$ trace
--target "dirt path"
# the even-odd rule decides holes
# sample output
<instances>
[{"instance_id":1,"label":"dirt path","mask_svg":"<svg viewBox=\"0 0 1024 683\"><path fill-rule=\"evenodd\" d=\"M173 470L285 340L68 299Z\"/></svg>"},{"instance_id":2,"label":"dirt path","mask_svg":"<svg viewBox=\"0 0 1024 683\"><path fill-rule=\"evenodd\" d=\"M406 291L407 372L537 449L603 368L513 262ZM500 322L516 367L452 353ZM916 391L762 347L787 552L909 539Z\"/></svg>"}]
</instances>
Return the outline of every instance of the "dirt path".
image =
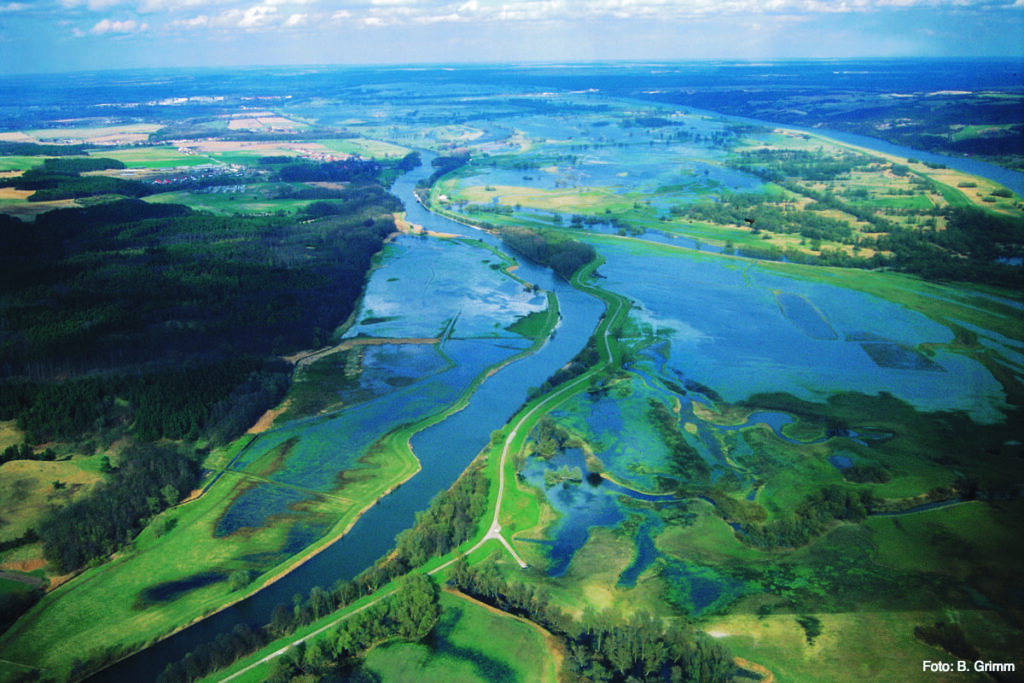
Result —
<instances>
[{"instance_id":1,"label":"dirt path","mask_svg":"<svg viewBox=\"0 0 1024 683\"><path fill-rule=\"evenodd\" d=\"M774 674L767 668L754 662L738 657L737 656L734 660L737 666L754 672L762 676L761 683L774 683Z\"/></svg>"}]
</instances>

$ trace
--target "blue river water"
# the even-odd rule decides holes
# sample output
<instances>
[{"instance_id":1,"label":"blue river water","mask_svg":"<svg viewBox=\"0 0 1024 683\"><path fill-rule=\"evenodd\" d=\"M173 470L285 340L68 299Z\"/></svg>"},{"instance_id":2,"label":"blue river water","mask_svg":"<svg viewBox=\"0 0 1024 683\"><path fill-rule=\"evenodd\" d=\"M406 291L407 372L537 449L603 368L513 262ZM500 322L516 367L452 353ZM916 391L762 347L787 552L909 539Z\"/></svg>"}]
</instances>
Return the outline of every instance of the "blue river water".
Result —
<instances>
[{"instance_id":1,"label":"blue river water","mask_svg":"<svg viewBox=\"0 0 1024 683\"><path fill-rule=\"evenodd\" d=\"M365 513L344 537L277 581L244 600L181 631L95 675L93 681L152 680L167 663L181 659L200 644L211 640L219 633L228 631L237 623L261 624L269 621L272 611L278 604L289 604L296 593L305 595L313 585L330 586L339 580L351 579L392 548L396 534L412 525L416 512L425 508L435 494L451 485L489 439L491 431L502 426L525 400L528 387L539 385L581 349L598 322L604 304L578 291L544 268L523 262L517 272L521 278L557 293L562 317L556 334L537 353L509 365L484 382L465 409L413 437L412 446L424 469ZM977 161L922 152L855 135L816 130L809 131L877 151L938 163L994 180L1024 195L1024 175ZM423 165L398 179L391 190L405 202L408 220L434 231L459 235L502 248L499 239L428 212L417 203L412 191L417 181L430 173L431 153L423 153ZM653 545L640 555L623 580L630 583L653 559Z\"/></svg>"},{"instance_id":2,"label":"blue river water","mask_svg":"<svg viewBox=\"0 0 1024 683\"><path fill-rule=\"evenodd\" d=\"M393 547L395 536L414 523L415 513L426 508L433 496L449 487L488 442L492 431L501 427L526 400L528 387L538 386L580 350L596 326L605 306L597 299L581 292L547 269L522 261L516 275L558 295L561 317L556 333L538 352L512 363L486 380L474 394L467 407L447 419L415 435L411 442L423 470L368 510L344 537L273 583L248 598L205 619L98 673L90 681L150 681L170 662L180 660L200 644L212 640L218 633L230 631L236 623L267 624L276 605L290 604L294 594L307 595L311 586L329 586L356 576ZM405 202L408 220L433 231L466 236L501 248L500 241L481 231L477 231L426 211L416 201L412 193L417 181L431 172L431 154L424 153L424 164L396 181L391 191Z\"/></svg>"}]
</instances>

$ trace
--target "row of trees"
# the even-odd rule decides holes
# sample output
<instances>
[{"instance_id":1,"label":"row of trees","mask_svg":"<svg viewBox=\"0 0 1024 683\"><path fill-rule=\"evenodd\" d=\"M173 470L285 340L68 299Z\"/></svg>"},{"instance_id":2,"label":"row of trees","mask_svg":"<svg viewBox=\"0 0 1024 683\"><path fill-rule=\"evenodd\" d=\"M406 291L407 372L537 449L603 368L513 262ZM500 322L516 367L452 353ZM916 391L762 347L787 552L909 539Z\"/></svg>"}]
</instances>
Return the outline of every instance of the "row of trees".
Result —
<instances>
[{"instance_id":1,"label":"row of trees","mask_svg":"<svg viewBox=\"0 0 1024 683\"><path fill-rule=\"evenodd\" d=\"M486 508L487 494L490 481L479 463L470 467L451 488L435 497L427 511L419 513L413 527L399 534L395 551L383 557L351 581L340 581L329 591L317 586L312 588L307 599L294 595L292 607L281 603L274 609L269 623L258 628L239 624L231 634L222 634L181 661L169 666L160 680L166 683L195 680L225 666L276 638L280 638L375 591L381 586L405 574L434 556L445 553L467 540L476 528L476 522ZM334 649L326 661L314 654L314 661L328 664L330 669L350 667L361 648L382 638L377 618L354 617L335 633ZM409 576L404 586L413 588L412 594L400 599L397 604L384 603L384 621L391 620L388 637L403 637L402 633L418 633L425 628L426 602L410 595L423 596L425 586L420 577ZM290 661L287 672L305 671L309 664L301 650ZM405 624L420 624L418 628L392 627L395 621ZM240 630L255 637L242 638L237 635Z\"/></svg>"},{"instance_id":2,"label":"row of trees","mask_svg":"<svg viewBox=\"0 0 1024 683\"><path fill-rule=\"evenodd\" d=\"M447 491L436 496L427 510L416 514L416 524L398 535L395 557L391 561L401 569L420 566L430 558L446 554L470 538L476 530L478 521L486 511L490 479L483 470L482 464L475 464Z\"/></svg>"},{"instance_id":3,"label":"row of trees","mask_svg":"<svg viewBox=\"0 0 1024 683\"><path fill-rule=\"evenodd\" d=\"M529 584L505 579L493 564L486 564L480 569L472 569L462 557L453 567L449 583L460 590L500 609L526 618L544 627L563 640L567 654L565 665L568 673L577 680L598 681L697 681L703 683L727 683L738 670L729 652L715 641L696 634L677 623L666 625L646 611L635 612L627 622L609 612L596 613L589 606L578 621L552 604L546 592Z\"/></svg>"},{"instance_id":4,"label":"row of trees","mask_svg":"<svg viewBox=\"0 0 1024 683\"><path fill-rule=\"evenodd\" d=\"M109 480L100 484L86 497L52 513L41 523L39 531L45 558L61 573L76 571L92 561L105 558L120 548L128 545L151 518L167 507L175 504L194 487L198 479L198 466L194 461L170 448L136 447L123 452L120 463Z\"/></svg>"},{"instance_id":5,"label":"row of trees","mask_svg":"<svg viewBox=\"0 0 1024 683\"><path fill-rule=\"evenodd\" d=\"M528 391L528 396L530 400L543 395L555 388L581 375L600 361L595 338L591 336L582 350L576 354L568 364L557 370L539 387L531 387Z\"/></svg>"}]
</instances>

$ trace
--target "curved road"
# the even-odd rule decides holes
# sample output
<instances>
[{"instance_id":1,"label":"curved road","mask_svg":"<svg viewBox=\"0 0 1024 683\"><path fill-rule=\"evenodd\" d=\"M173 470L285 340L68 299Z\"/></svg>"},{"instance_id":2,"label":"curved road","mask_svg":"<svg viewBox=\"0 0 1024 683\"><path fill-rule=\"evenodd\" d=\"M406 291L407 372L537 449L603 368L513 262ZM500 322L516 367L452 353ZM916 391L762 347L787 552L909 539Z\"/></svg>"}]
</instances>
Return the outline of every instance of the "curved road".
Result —
<instances>
[{"instance_id":1,"label":"curved road","mask_svg":"<svg viewBox=\"0 0 1024 683\"><path fill-rule=\"evenodd\" d=\"M455 551L450 559L426 573L432 575L448 567L460 558L475 551L491 540L498 540L509 552L523 569L528 566L516 552L507 539L501 535L500 514L506 482L505 472L508 457L513 448L519 433L530 421L542 415L575 392L578 387L589 380L595 373L612 363L614 358L610 340L611 331L628 308L627 301L620 296L605 292L605 298L597 295L598 288L582 283L582 277L590 274L604 262L600 259L592 266L587 266L573 277L574 286L614 305L614 311L609 313L610 305L599 324L603 361L578 377L555 390L517 419L505 440L499 462L498 491L490 525L484 536L471 547L463 552ZM380 592L365 604L336 618L309 634L294 640L222 680L230 681L288 652L292 647L316 637L353 615L369 608L395 593L398 588L392 588Z\"/></svg>"}]
</instances>

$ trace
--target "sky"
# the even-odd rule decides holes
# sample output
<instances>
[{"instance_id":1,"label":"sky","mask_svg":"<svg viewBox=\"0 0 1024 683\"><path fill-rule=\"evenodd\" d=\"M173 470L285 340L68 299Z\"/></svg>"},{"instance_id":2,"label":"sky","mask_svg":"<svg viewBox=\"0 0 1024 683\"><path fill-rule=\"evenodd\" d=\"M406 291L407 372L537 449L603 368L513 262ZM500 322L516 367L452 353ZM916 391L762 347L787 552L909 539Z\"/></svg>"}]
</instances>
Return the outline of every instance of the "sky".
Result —
<instances>
[{"instance_id":1,"label":"sky","mask_svg":"<svg viewBox=\"0 0 1024 683\"><path fill-rule=\"evenodd\" d=\"M311 64L387 64L641 60L844 58L859 57L1024 56L1024 0L41 0L39 0L0 0L0 74L123 68Z\"/></svg>"}]
</instances>

